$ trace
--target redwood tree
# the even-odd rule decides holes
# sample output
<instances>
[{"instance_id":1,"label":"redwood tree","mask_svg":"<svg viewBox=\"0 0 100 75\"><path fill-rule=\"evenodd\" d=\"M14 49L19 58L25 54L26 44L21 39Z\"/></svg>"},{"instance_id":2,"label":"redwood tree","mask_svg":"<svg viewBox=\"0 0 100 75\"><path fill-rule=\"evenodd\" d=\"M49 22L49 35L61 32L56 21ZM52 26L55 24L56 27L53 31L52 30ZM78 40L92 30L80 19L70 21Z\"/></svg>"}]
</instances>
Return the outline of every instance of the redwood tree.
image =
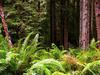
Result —
<instances>
[{"instance_id":1,"label":"redwood tree","mask_svg":"<svg viewBox=\"0 0 100 75\"><path fill-rule=\"evenodd\" d=\"M54 0L50 0L50 20L51 32L51 43L56 43L56 1Z\"/></svg>"},{"instance_id":2,"label":"redwood tree","mask_svg":"<svg viewBox=\"0 0 100 75\"><path fill-rule=\"evenodd\" d=\"M14 46L13 45L11 41L11 38L8 31L8 27L4 17L3 5L1 4L3 4L2 1L3 0L0 0L0 14L2 21L3 26L6 37L7 41L8 41L9 45L10 48Z\"/></svg>"},{"instance_id":3,"label":"redwood tree","mask_svg":"<svg viewBox=\"0 0 100 75\"><path fill-rule=\"evenodd\" d=\"M93 38L94 38L94 34L93 36L94 32L94 0L91 0L91 13L90 11L91 17L91 21L90 30L91 34L90 37Z\"/></svg>"},{"instance_id":4,"label":"redwood tree","mask_svg":"<svg viewBox=\"0 0 100 75\"><path fill-rule=\"evenodd\" d=\"M67 16L66 12L67 14L66 7L66 0L62 0L60 1L61 5L61 25L60 23L61 27L61 36L62 44L66 50L68 47L68 31L67 27L68 29L67 20Z\"/></svg>"},{"instance_id":5,"label":"redwood tree","mask_svg":"<svg viewBox=\"0 0 100 75\"><path fill-rule=\"evenodd\" d=\"M80 0L80 33L79 44L82 49L86 49L89 45L89 31L90 17L90 1L88 0Z\"/></svg>"},{"instance_id":6,"label":"redwood tree","mask_svg":"<svg viewBox=\"0 0 100 75\"><path fill-rule=\"evenodd\" d=\"M99 40L100 42L100 0L95 0L95 12L96 22L96 26L97 36L97 40ZM100 44L98 44L98 48L100 48Z\"/></svg>"}]
</instances>

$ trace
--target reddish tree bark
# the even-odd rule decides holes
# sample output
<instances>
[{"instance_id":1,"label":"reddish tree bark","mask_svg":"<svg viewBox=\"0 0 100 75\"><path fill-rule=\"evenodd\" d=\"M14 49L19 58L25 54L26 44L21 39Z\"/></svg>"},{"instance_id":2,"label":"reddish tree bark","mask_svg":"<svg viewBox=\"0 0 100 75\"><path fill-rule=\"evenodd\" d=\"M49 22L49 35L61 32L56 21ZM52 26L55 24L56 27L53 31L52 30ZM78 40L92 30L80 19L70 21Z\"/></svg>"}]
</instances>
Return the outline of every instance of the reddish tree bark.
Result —
<instances>
[{"instance_id":1,"label":"reddish tree bark","mask_svg":"<svg viewBox=\"0 0 100 75\"><path fill-rule=\"evenodd\" d=\"M61 36L62 44L66 50L68 47L68 32L67 27L68 29L67 22L67 16L66 11L67 13L66 8L66 0L61 0Z\"/></svg>"},{"instance_id":2,"label":"reddish tree bark","mask_svg":"<svg viewBox=\"0 0 100 75\"><path fill-rule=\"evenodd\" d=\"M91 11L89 10L90 8L89 0L80 0L80 33L79 44L82 49L84 49L88 48L89 44L89 27L90 17L89 13L90 14L89 12Z\"/></svg>"},{"instance_id":3,"label":"reddish tree bark","mask_svg":"<svg viewBox=\"0 0 100 75\"><path fill-rule=\"evenodd\" d=\"M13 46L12 41L11 43L11 38L9 34L7 24L4 17L4 13L2 4L2 0L0 0L0 14L2 21L3 26L6 37L7 40L10 48L14 47Z\"/></svg>"},{"instance_id":4,"label":"reddish tree bark","mask_svg":"<svg viewBox=\"0 0 100 75\"><path fill-rule=\"evenodd\" d=\"M91 13L90 11L91 17L91 22L90 29L91 35L90 33L90 38L94 38L93 33L94 35L94 23L93 25L94 21L94 0L91 0Z\"/></svg>"},{"instance_id":5,"label":"reddish tree bark","mask_svg":"<svg viewBox=\"0 0 100 75\"><path fill-rule=\"evenodd\" d=\"M51 43L56 43L56 1L54 0L50 0L50 20L51 32L50 30L51 34Z\"/></svg>"},{"instance_id":6,"label":"reddish tree bark","mask_svg":"<svg viewBox=\"0 0 100 75\"><path fill-rule=\"evenodd\" d=\"M100 42L100 0L95 0L95 12L96 22L96 26L97 36L97 40L99 40ZM98 48L100 49L100 44L98 44Z\"/></svg>"}]
</instances>

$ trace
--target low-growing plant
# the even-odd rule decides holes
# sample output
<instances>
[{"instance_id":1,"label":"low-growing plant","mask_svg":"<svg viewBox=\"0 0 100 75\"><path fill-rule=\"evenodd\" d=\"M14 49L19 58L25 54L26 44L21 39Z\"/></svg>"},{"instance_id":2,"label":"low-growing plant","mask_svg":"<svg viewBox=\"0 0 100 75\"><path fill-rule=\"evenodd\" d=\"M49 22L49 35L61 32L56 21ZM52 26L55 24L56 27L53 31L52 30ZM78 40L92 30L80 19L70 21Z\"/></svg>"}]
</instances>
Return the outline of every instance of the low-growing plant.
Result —
<instances>
[{"instance_id":1,"label":"low-growing plant","mask_svg":"<svg viewBox=\"0 0 100 75\"><path fill-rule=\"evenodd\" d=\"M89 62L83 70L82 69L81 75L100 75L100 60L96 61L94 61L90 63Z\"/></svg>"},{"instance_id":2,"label":"low-growing plant","mask_svg":"<svg viewBox=\"0 0 100 75\"><path fill-rule=\"evenodd\" d=\"M12 75L16 75L17 74L22 75L23 73L27 68L28 67L30 66L31 58L30 56L34 54L34 51L35 53L37 49L38 51L38 46L37 48L38 44L38 39L39 35L37 34L32 41L32 43L31 41L29 45L28 42L29 44L29 39L32 34L31 32L26 38L23 44L18 48L14 47L16 48L10 48L12 49L7 48L7 50L3 49L5 50L0 50L1 57L0 58L0 65L1 63L0 70L0 75L2 75L2 73L8 74L9 73Z\"/></svg>"},{"instance_id":3,"label":"low-growing plant","mask_svg":"<svg viewBox=\"0 0 100 75\"><path fill-rule=\"evenodd\" d=\"M61 72L57 71L52 74L53 75L71 75L69 74L65 74Z\"/></svg>"},{"instance_id":4,"label":"low-growing plant","mask_svg":"<svg viewBox=\"0 0 100 75\"><path fill-rule=\"evenodd\" d=\"M52 44L51 48L46 49L39 46L39 40L38 42L39 37L39 33L38 35L37 33L33 40L30 40L30 36L31 37L33 33L30 33L25 39L22 44L22 40L19 41L18 46L12 48L10 49L7 45L5 38L4 40L2 36L0 36L1 39L0 42L0 75L98 75L100 74L99 69L100 71L100 51L96 48L96 44L97 44L93 39L88 50L84 51L80 49L74 49L70 48L69 50L62 50L58 48L55 44Z\"/></svg>"},{"instance_id":5,"label":"low-growing plant","mask_svg":"<svg viewBox=\"0 0 100 75\"><path fill-rule=\"evenodd\" d=\"M58 71L65 72L65 71L62 66L61 62L54 59L44 59L46 60L42 60L36 63L33 63L33 64L29 70L28 69L28 73L25 74L28 75L32 75L36 74L41 75L51 75L53 72Z\"/></svg>"}]
</instances>

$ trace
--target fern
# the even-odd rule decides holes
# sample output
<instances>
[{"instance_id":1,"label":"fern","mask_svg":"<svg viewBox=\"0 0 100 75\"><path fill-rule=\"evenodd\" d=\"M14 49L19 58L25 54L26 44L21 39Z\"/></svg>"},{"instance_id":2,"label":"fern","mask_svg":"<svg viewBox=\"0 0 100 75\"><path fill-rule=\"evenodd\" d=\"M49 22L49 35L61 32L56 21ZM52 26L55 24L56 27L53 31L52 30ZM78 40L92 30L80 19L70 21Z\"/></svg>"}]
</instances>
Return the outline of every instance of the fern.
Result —
<instances>
[{"instance_id":1,"label":"fern","mask_svg":"<svg viewBox=\"0 0 100 75\"><path fill-rule=\"evenodd\" d=\"M87 66L82 70L81 74L84 75L90 75L88 74L95 75L100 75L100 59L99 61L95 61L91 63L87 64Z\"/></svg>"},{"instance_id":2,"label":"fern","mask_svg":"<svg viewBox=\"0 0 100 75\"><path fill-rule=\"evenodd\" d=\"M54 44L52 44L52 49L50 49L50 52L53 58L55 59L59 59L63 56L62 55L66 53L68 51L62 50L61 50Z\"/></svg>"},{"instance_id":3,"label":"fern","mask_svg":"<svg viewBox=\"0 0 100 75\"><path fill-rule=\"evenodd\" d=\"M96 42L94 38L93 38L90 43L89 49L92 50L97 50L98 52L97 45L99 42L100 44L100 41L98 41Z\"/></svg>"},{"instance_id":4,"label":"fern","mask_svg":"<svg viewBox=\"0 0 100 75\"><path fill-rule=\"evenodd\" d=\"M24 51L27 46L29 39L33 32L29 34L24 41L23 45L22 43L22 47L21 51L23 52L23 49Z\"/></svg>"},{"instance_id":5,"label":"fern","mask_svg":"<svg viewBox=\"0 0 100 75\"><path fill-rule=\"evenodd\" d=\"M54 75L72 75L70 74L66 74L59 72L55 72L51 74Z\"/></svg>"},{"instance_id":6,"label":"fern","mask_svg":"<svg viewBox=\"0 0 100 75\"><path fill-rule=\"evenodd\" d=\"M30 73L31 72L36 73L40 75L45 75L43 74L50 75L51 75L51 73L57 70L64 72L65 72L65 71L60 62L56 60L52 59L47 59L43 60L32 65L30 69L28 71L29 75Z\"/></svg>"},{"instance_id":7,"label":"fern","mask_svg":"<svg viewBox=\"0 0 100 75\"><path fill-rule=\"evenodd\" d=\"M20 52L21 56L20 57L24 63L26 60L27 58L28 60L28 55L31 55L33 53L35 53L33 52L37 49L38 37L38 33L33 40L34 41L30 41L33 42L28 45L30 36L34 33L33 32L29 34L26 38L23 44L22 45Z\"/></svg>"},{"instance_id":8,"label":"fern","mask_svg":"<svg viewBox=\"0 0 100 75\"><path fill-rule=\"evenodd\" d=\"M6 41L2 35L0 35L0 49L3 50L8 50L9 49L7 41Z\"/></svg>"}]
</instances>

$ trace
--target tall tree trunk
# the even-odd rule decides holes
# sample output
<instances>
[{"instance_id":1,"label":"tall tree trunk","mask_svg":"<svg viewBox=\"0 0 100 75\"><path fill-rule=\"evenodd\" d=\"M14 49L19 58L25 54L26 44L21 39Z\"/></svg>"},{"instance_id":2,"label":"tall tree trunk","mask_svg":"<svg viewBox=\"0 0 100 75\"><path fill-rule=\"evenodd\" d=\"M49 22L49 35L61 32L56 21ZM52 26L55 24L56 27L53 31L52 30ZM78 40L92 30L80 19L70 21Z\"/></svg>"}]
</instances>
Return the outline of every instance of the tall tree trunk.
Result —
<instances>
[{"instance_id":1,"label":"tall tree trunk","mask_svg":"<svg viewBox=\"0 0 100 75\"><path fill-rule=\"evenodd\" d=\"M61 37L62 43L65 49L69 48L68 47L68 37L67 24L67 20L66 7L66 0L61 0L60 4L61 2L61 35L62 33Z\"/></svg>"},{"instance_id":2,"label":"tall tree trunk","mask_svg":"<svg viewBox=\"0 0 100 75\"><path fill-rule=\"evenodd\" d=\"M51 43L56 43L56 4L55 0L50 0L50 19L51 31Z\"/></svg>"},{"instance_id":3,"label":"tall tree trunk","mask_svg":"<svg viewBox=\"0 0 100 75\"><path fill-rule=\"evenodd\" d=\"M90 12L91 16L91 20L90 31L91 32L90 37L93 38L94 38L93 36L94 32L93 29L94 31L94 25L93 27L94 19L94 0L91 0L91 14Z\"/></svg>"},{"instance_id":4,"label":"tall tree trunk","mask_svg":"<svg viewBox=\"0 0 100 75\"><path fill-rule=\"evenodd\" d=\"M100 0L95 0L95 12L96 22L96 26L97 36L97 40L99 40L100 42ZM98 48L100 49L100 44L98 44Z\"/></svg>"},{"instance_id":5,"label":"tall tree trunk","mask_svg":"<svg viewBox=\"0 0 100 75\"><path fill-rule=\"evenodd\" d=\"M67 30L68 27L66 21L67 23L67 18L65 18L64 24L65 22L64 29L64 48L67 49L68 47L68 28Z\"/></svg>"},{"instance_id":6,"label":"tall tree trunk","mask_svg":"<svg viewBox=\"0 0 100 75\"><path fill-rule=\"evenodd\" d=\"M79 45L79 41L78 43L79 37L79 32L80 34L79 30L80 32L79 28L80 22L79 24L80 20L79 21L80 16L79 15L76 15L78 12L78 14L80 14L80 0L77 0L77 6L76 4L77 9L76 7L77 10L75 15L77 16L76 17L77 21L77 29L78 27L77 32L77 38L76 36L77 40L76 38L77 46L76 47L80 46Z\"/></svg>"},{"instance_id":7,"label":"tall tree trunk","mask_svg":"<svg viewBox=\"0 0 100 75\"><path fill-rule=\"evenodd\" d=\"M9 44L9 47L12 48L13 46L12 41L11 43L11 38L9 34L7 24L4 17L4 13L2 4L2 0L0 0L0 14L2 21L3 26L6 37L7 40Z\"/></svg>"},{"instance_id":8,"label":"tall tree trunk","mask_svg":"<svg viewBox=\"0 0 100 75\"><path fill-rule=\"evenodd\" d=\"M89 11L90 7L89 0L80 0L80 33L79 44L82 49L84 49L88 48L89 44L89 26L90 22L89 24L90 20L90 14L89 16L90 12L89 14L90 10Z\"/></svg>"}]
</instances>

